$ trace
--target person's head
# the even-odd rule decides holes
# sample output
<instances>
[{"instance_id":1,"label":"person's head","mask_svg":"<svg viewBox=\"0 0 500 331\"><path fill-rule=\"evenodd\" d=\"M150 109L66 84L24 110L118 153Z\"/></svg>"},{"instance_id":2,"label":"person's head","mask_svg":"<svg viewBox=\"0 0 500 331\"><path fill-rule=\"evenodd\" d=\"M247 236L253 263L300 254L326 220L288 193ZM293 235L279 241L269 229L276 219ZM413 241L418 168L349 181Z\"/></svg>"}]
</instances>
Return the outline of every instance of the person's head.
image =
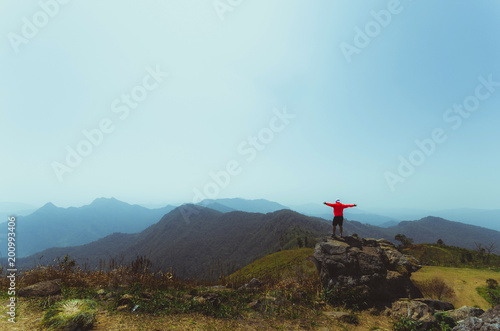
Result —
<instances>
[{"instance_id":1,"label":"person's head","mask_svg":"<svg viewBox=\"0 0 500 331\"><path fill-rule=\"evenodd\" d=\"M336 203L340 203L340 199L338 199L337 198Z\"/></svg>"}]
</instances>

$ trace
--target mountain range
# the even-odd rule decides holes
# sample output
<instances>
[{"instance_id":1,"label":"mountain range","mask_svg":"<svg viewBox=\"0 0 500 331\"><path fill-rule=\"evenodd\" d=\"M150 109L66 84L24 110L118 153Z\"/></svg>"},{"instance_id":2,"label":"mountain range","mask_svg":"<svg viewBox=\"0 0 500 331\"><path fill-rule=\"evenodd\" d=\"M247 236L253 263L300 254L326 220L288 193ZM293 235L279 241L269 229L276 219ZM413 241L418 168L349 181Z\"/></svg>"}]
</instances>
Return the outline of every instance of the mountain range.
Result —
<instances>
[{"instance_id":1,"label":"mountain range","mask_svg":"<svg viewBox=\"0 0 500 331\"><path fill-rule=\"evenodd\" d=\"M500 209L479 209L467 208L440 210L408 209L401 208L385 209L380 208L371 210L365 210L359 207L345 209L344 216L348 219L383 227L393 226L402 221L409 221L421 219L430 215L450 220L500 231ZM297 206L290 208L306 215L319 217L331 220L333 215L330 207L326 207L320 203L315 204L309 204Z\"/></svg>"},{"instance_id":2,"label":"mountain range","mask_svg":"<svg viewBox=\"0 0 500 331\"><path fill-rule=\"evenodd\" d=\"M255 228L247 228L246 225L256 225L262 216L280 211L282 218L300 219L296 227L312 240L319 235L326 235L331 232L331 214L325 213L323 217L310 216L295 212L278 203L261 199L257 200L233 199L203 200L196 208L204 211L206 218L203 223L198 216L196 226L188 223L173 222L171 213L176 207L168 205L162 208L150 209L136 205L131 205L113 198L98 198L88 205L80 207L61 208L48 203L28 216L18 216L16 230L17 258L26 257L50 248L55 248L42 254L52 257L59 256L65 251L82 252L77 255L83 258L91 256L88 249L94 253L97 246L102 253L91 255L106 259L120 257L128 258L138 252L148 256L165 245L171 252L176 251L181 252L184 242L190 244L194 241L210 242L205 251L212 251L212 238L219 238L218 242L226 242L225 236L230 233L237 237L239 231L248 233L259 232L258 238L266 237ZM417 221L397 222L393 219L365 212L356 208L346 209L346 219L356 219L356 221L345 221L345 234L357 233L361 237L385 238L394 242L394 236L400 233L412 238L418 243L424 242L432 243L441 238L446 244L475 249L478 243L486 244L500 242L499 231L428 216ZM168 230L156 231L162 234L165 244L158 238L150 238L142 232L160 224L178 224L175 232L168 226ZM308 213L327 210L331 213L331 208L320 204L301 208ZM221 261L230 261L234 265L239 265L238 259L232 259L224 255L215 254L213 259L207 255L212 266L214 258ZM277 246L264 245L269 253L293 244L282 242ZM287 228L277 227L275 231L279 237L289 238ZM363 217L375 219L384 226L376 226L362 221ZM0 253L5 257L7 244L0 238ZM210 236L197 238L195 228L202 229ZM144 243L151 242L155 245L143 244L133 247L128 244L147 238ZM227 231L219 234L212 228L205 228L205 223L217 229L223 228ZM303 227L301 223L320 224L313 227ZM237 253L242 262L248 261L243 254ZM1 232L7 231L7 225L0 225ZM244 218L246 222L229 221L235 219ZM172 259L159 263L165 267ZM206 210L216 212L209 217ZM192 272L186 271L186 275L191 276ZM216 247L224 250L217 242ZM347 214L348 210L352 210L353 214ZM250 256L255 257L257 250ZM256 238L256 242L265 242ZM60 250L53 247L66 248ZM1 238L6 238L5 232ZM183 252L175 255L182 256ZM178 241L183 237L185 241Z\"/></svg>"},{"instance_id":3,"label":"mountain range","mask_svg":"<svg viewBox=\"0 0 500 331\"><path fill-rule=\"evenodd\" d=\"M98 198L90 204L78 208L74 207L65 208L57 207L53 203L48 203L27 216L17 216L16 221L16 257L24 257L51 247L62 247L80 245L91 242L115 232L136 233L157 222L164 215L176 207L168 206L156 209L150 209L137 205L131 205L113 198ZM0 253L5 257L7 253L7 246L3 239L0 243ZM6 232L7 228L6 224L0 224L0 238L7 238Z\"/></svg>"},{"instance_id":4,"label":"mountain range","mask_svg":"<svg viewBox=\"0 0 500 331\"><path fill-rule=\"evenodd\" d=\"M184 278L214 278L222 272L228 274L246 265L256 259L277 251L297 247L302 245L312 247L318 237L331 235L331 222L320 218L307 216L288 209L264 213L233 211L224 212L197 205L186 205L195 212L187 220L182 211L186 206L176 208L167 213L157 222L137 233L114 233L93 242L78 246L50 248L24 259L18 259L18 265L28 267L39 263L44 264L53 262L57 257L63 258L67 253L78 262L95 269L99 264L99 260L114 260L119 263L129 263L139 256L148 257L158 269L173 270L177 276ZM346 235L356 233L359 237L384 238L393 241L396 234L403 234L414 239L415 243L435 243L440 238L445 244L475 249L477 243L487 244L500 242L500 232L471 225L450 221L436 217L426 217L416 221L404 221L395 226L384 228L353 221L345 221L344 230ZM93 207L102 203L101 207L107 208L118 201L108 199L100 199ZM58 208L50 206L43 211L47 212ZM217 208L225 205L215 202ZM46 215L47 219L53 219L50 215Z\"/></svg>"},{"instance_id":5,"label":"mountain range","mask_svg":"<svg viewBox=\"0 0 500 331\"><path fill-rule=\"evenodd\" d=\"M305 216L289 210L282 210L265 214L236 211L225 213L201 206L189 205L196 210L187 222L180 207L163 216L159 222L136 234L115 233L91 243L79 246L60 248L51 248L26 258L18 260L18 267L30 267L36 264L47 264L68 254L78 262L93 268L99 266L99 261L113 259L119 263L127 263L142 255L149 258L155 266L163 270L173 270L179 278L217 278L221 272L228 274L268 254L297 246L297 238L311 247L315 244L315 238L327 235L331 230L329 224L320 219Z\"/></svg>"},{"instance_id":6,"label":"mountain range","mask_svg":"<svg viewBox=\"0 0 500 331\"><path fill-rule=\"evenodd\" d=\"M226 199L206 199L197 204L198 205L220 211L224 213L231 211L239 211L259 213L265 213L272 212L284 209L290 209L290 208L279 203L263 199L258 199L250 200L238 198L228 198Z\"/></svg>"},{"instance_id":7,"label":"mountain range","mask_svg":"<svg viewBox=\"0 0 500 331\"><path fill-rule=\"evenodd\" d=\"M27 204L23 203L11 202L0 202L0 223L7 221L7 218L13 216L23 216L28 215L36 211L37 207Z\"/></svg>"}]
</instances>

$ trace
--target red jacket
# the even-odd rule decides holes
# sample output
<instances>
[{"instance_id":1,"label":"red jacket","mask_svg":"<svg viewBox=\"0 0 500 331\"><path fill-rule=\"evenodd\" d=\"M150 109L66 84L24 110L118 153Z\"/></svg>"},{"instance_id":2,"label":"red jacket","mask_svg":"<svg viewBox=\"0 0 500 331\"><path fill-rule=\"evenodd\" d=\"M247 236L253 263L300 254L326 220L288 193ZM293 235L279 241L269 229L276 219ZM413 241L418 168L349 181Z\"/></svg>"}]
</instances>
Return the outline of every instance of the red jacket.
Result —
<instances>
[{"instance_id":1,"label":"red jacket","mask_svg":"<svg viewBox=\"0 0 500 331\"><path fill-rule=\"evenodd\" d=\"M346 208L353 207L356 205L345 205L341 203L329 204L331 203L327 203L325 204L329 206L334 208L333 209L334 216L343 216L343 210Z\"/></svg>"}]
</instances>

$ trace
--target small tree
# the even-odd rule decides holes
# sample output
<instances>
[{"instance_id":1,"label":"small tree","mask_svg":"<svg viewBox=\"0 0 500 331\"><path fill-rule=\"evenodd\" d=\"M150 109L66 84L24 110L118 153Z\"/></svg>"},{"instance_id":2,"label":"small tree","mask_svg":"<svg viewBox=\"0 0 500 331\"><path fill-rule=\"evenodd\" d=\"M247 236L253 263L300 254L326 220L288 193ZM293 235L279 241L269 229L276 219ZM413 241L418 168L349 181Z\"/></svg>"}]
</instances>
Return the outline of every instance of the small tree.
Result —
<instances>
[{"instance_id":1,"label":"small tree","mask_svg":"<svg viewBox=\"0 0 500 331\"><path fill-rule=\"evenodd\" d=\"M444 245L444 243L442 239L438 239L437 242L438 245Z\"/></svg>"},{"instance_id":2,"label":"small tree","mask_svg":"<svg viewBox=\"0 0 500 331\"><path fill-rule=\"evenodd\" d=\"M496 280L492 279L487 279L486 281L488 288L492 289L496 289L498 285L498 282Z\"/></svg>"},{"instance_id":3,"label":"small tree","mask_svg":"<svg viewBox=\"0 0 500 331\"><path fill-rule=\"evenodd\" d=\"M496 250L496 246L497 246L495 242L491 242L485 246L485 249L487 253L486 259L486 263L488 263L489 265L490 259L490 255Z\"/></svg>"},{"instance_id":4,"label":"small tree","mask_svg":"<svg viewBox=\"0 0 500 331\"><path fill-rule=\"evenodd\" d=\"M474 243L476 247L476 252L478 253L479 257L484 264L485 261L485 256L484 256L486 251L484 247L483 248L482 243L478 243L476 242Z\"/></svg>"},{"instance_id":5,"label":"small tree","mask_svg":"<svg viewBox=\"0 0 500 331\"><path fill-rule=\"evenodd\" d=\"M400 241L403 247L404 246L408 246L413 244L413 239L405 236L404 234L398 234L395 236L395 240Z\"/></svg>"},{"instance_id":6,"label":"small tree","mask_svg":"<svg viewBox=\"0 0 500 331\"><path fill-rule=\"evenodd\" d=\"M77 266L75 260L71 258L67 253L62 261L58 258L58 265L61 270L65 272L72 271L73 267Z\"/></svg>"},{"instance_id":7,"label":"small tree","mask_svg":"<svg viewBox=\"0 0 500 331\"><path fill-rule=\"evenodd\" d=\"M303 242L301 238L299 237L297 237L297 244L299 248L302 248L303 246Z\"/></svg>"}]
</instances>

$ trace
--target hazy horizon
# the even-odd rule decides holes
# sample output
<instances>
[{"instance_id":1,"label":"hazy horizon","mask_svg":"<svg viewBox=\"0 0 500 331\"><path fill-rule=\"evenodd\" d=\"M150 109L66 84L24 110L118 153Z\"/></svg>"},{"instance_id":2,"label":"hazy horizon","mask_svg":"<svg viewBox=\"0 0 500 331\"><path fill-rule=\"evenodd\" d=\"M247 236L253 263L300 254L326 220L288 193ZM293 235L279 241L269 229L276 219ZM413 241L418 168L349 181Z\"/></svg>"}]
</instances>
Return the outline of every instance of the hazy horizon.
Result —
<instances>
[{"instance_id":1,"label":"hazy horizon","mask_svg":"<svg viewBox=\"0 0 500 331\"><path fill-rule=\"evenodd\" d=\"M112 197L131 204L178 204L223 198L266 199L290 206L341 199L344 203L355 203L363 210L402 208L433 210L465 208L500 209L497 189L500 185L500 156L498 152L500 113L500 45L495 41L499 25L500 3L456 3L449 0L434 3L403 0L360 2L278 0L274 1L234 1L221 7L203 0L137 3L51 0L22 2L9 0L0 2L1 67L0 128L3 133L0 200L39 206L49 202L62 207L87 205L99 197Z\"/></svg>"},{"instance_id":2,"label":"hazy horizon","mask_svg":"<svg viewBox=\"0 0 500 331\"><path fill-rule=\"evenodd\" d=\"M47 201L39 205L33 204L28 204L20 202L10 202L0 201L0 211L7 211L9 205L14 206L13 210L32 209L38 209L47 204L52 203L57 207L64 208L76 207L77 208L90 205L97 199L114 199L132 205L137 205L151 209L160 208L168 206L179 206L193 203L189 201L183 202L172 201L161 203L142 203L131 201L126 201L109 196L111 197L97 197L88 201L76 204L68 204L60 205L52 201ZM421 212L444 211L452 210L455 211L462 209L467 210L472 210L495 211L500 209L476 208L471 208L467 207L461 208L444 208L440 209L418 208L400 208L372 207L360 206L358 205L356 209L350 209L345 212L352 212L356 213L363 212L382 213L386 211L392 212L400 210L400 211ZM324 207L323 202L313 202L297 204L286 204L281 201L277 201L260 198L250 199L239 197L219 198L221 199L241 199L250 201L255 200L264 200L280 204L289 208L296 208L300 207L304 208L309 207L315 207L324 208L326 214L331 213L331 209L327 207ZM326 202L334 203L333 199ZM344 203L348 203L350 202L342 201Z\"/></svg>"}]
</instances>

